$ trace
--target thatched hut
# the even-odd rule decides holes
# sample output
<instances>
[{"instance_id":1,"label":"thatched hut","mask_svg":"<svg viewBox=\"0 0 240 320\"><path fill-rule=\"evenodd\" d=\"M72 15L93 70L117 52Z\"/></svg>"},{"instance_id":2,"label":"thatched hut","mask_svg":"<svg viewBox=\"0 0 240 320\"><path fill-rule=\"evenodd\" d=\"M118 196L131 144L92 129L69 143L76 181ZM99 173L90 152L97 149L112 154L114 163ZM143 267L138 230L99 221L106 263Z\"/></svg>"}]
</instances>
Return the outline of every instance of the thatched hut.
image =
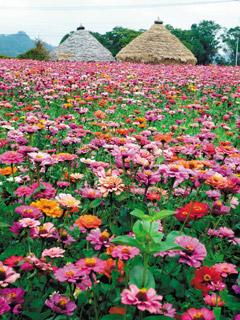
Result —
<instances>
[{"instance_id":1,"label":"thatched hut","mask_svg":"<svg viewBox=\"0 0 240 320\"><path fill-rule=\"evenodd\" d=\"M140 35L132 41L118 53L116 57L118 61L134 62L138 63L167 64L196 64L197 60L190 50L185 47L177 37L172 34L166 29L161 21L157 20L151 28Z\"/></svg>"},{"instance_id":2,"label":"thatched hut","mask_svg":"<svg viewBox=\"0 0 240 320\"><path fill-rule=\"evenodd\" d=\"M69 37L54 50L53 50L51 54L52 60L60 61L64 60L69 61L114 61L114 58L108 49L107 49L93 36L81 25L76 31L72 33Z\"/></svg>"}]
</instances>

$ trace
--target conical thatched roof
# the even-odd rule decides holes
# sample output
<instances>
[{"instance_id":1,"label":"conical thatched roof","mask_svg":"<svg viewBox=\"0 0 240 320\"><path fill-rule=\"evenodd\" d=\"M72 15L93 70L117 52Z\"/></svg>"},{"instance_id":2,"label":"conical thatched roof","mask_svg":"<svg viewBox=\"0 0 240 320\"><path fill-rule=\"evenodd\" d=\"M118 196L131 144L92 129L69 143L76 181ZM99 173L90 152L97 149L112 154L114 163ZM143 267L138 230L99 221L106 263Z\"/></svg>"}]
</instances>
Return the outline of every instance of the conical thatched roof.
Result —
<instances>
[{"instance_id":1,"label":"conical thatched roof","mask_svg":"<svg viewBox=\"0 0 240 320\"><path fill-rule=\"evenodd\" d=\"M83 27L81 26L52 52L52 60L56 60L61 61L59 60L74 61L113 61L115 60L109 50L108 50L93 36Z\"/></svg>"},{"instance_id":2,"label":"conical thatched roof","mask_svg":"<svg viewBox=\"0 0 240 320\"><path fill-rule=\"evenodd\" d=\"M191 51L184 46L179 39L172 34L166 29L161 21L155 21L154 25L147 31L140 35L132 41L117 54L117 60L130 62L160 64L160 63L167 64L196 64L197 61L195 57L191 52Z\"/></svg>"}]
</instances>

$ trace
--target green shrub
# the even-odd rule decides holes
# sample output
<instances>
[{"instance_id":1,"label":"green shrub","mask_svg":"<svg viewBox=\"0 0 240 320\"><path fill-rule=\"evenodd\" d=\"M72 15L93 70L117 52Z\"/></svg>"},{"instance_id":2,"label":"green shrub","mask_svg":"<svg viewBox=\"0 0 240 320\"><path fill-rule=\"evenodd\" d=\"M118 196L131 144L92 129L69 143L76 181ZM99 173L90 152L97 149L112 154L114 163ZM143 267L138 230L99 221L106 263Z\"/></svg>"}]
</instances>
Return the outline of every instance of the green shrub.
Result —
<instances>
[{"instance_id":1,"label":"green shrub","mask_svg":"<svg viewBox=\"0 0 240 320\"><path fill-rule=\"evenodd\" d=\"M17 58L22 59L42 60L46 60L45 61L50 59L50 55L48 50L45 48L44 44L41 40L37 40L36 43L35 47L24 53L17 56Z\"/></svg>"}]
</instances>

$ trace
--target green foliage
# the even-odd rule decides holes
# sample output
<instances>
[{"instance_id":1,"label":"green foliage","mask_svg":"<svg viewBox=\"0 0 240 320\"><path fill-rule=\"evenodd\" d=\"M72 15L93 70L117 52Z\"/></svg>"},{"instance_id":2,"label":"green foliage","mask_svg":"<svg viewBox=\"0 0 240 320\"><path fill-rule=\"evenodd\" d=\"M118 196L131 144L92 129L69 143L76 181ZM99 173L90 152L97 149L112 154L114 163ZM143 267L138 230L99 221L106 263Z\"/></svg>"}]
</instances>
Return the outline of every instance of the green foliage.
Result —
<instances>
[{"instance_id":1,"label":"green foliage","mask_svg":"<svg viewBox=\"0 0 240 320\"><path fill-rule=\"evenodd\" d=\"M240 43L240 28L238 25L237 27L226 30L225 31L222 35L222 40L223 42L226 46L225 51L228 56L228 60L229 64L234 65L235 63L236 51L237 43L237 39ZM239 64L239 53L238 54L238 66ZM240 48L240 44L239 43L239 48ZM240 49L239 50L237 51L240 51Z\"/></svg>"},{"instance_id":2,"label":"green foliage","mask_svg":"<svg viewBox=\"0 0 240 320\"><path fill-rule=\"evenodd\" d=\"M198 64L208 64L213 63L216 56L218 52L220 45L220 40L218 36L221 29L221 26L213 21L208 20L204 20L197 24L193 24L190 30L183 30L179 28L175 28L169 25L166 26L175 36L179 38L188 49L192 51L196 58L197 58Z\"/></svg>"},{"instance_id":3,"label":"green foliage","mask_svg":"<svg viewBox=\"0 0 240 320\"><path fill-rule=\"evenodd\" d=\"M141 34L145 30L138 30L138 31L126 28L120 27L116 27L111 30L111 31L107 32L104 34L100 34L96 32L92 32L92 35L94 35L98 41L108 49L114 55L112 56L116 56L119 51L135 38Z\"/></svg>"},{"instance_id":4,"label":"green foliage","mask_svg":"<svg viewBox=\"0 0 240 320\"><path fill-rule=\"evenodd\" d=\"M19 59L29 59L36 60L45 61L49 60L50 56L49 55L49 51L45 48L44 44L41 40L37 40L36 43L35 48L34 48L30 50L25 53L18 56Z\"/></svg>"}]
</instances>

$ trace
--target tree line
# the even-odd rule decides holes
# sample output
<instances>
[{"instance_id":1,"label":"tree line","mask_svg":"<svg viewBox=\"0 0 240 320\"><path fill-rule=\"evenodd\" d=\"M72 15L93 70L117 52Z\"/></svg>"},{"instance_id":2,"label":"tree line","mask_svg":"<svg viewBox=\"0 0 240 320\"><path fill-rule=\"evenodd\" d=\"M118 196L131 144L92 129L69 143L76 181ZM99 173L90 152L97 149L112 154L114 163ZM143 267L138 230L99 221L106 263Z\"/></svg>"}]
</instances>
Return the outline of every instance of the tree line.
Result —
<instances>
[{"instance_id":1,"label":"tree line","mask_svg":"<svg viewBox=\"0 0 240 320\"><path fill-rule=\"evenodd\" d=\"M198 61L198 64L203 64L205 65L213 63L220 64L231 65L235 64L236 54L236 49L238 38L240 41L240 28L239 26L227 29L222 27L213 21L209 20L204 20L199 23L191 25L190 29L175 28L170 25L166 25L167 29L178 38L179 38L186 47L193 52ZM134 30L122 27L116 27L104 34L93 32L92 33L114 56L131 41L146 30Z\"/></svg>"},{"instance_id":2,"label":"tree line","mask_svg":"<svg viewBox=\"0 0 240 320\"><path fill-rule=\"evenodd\" d=\"M166 25L166 28L173 34L182 41L182 42L195 56L197 58L198 64L206 65L210 64L233 65L236 63L237 42L240 41L240 26L234 27L228 29L223 27L211 20L204 20L199 23L191 25L190 29L175 28L170 25ZM114 27L111 31L101 34L97 32L90 32L93 36L115 56L124 47L135 38L145 31L144 29L134 30L122 27ZM41 60L48 60L50 56L39 39L35 48L19 56L19 58L25 58ZM62 43L75 31L71 31L63 37L60 43ZM240 65L240 55L238 52L237 57L237 64Z\"/></svg>"}]
</instances>

